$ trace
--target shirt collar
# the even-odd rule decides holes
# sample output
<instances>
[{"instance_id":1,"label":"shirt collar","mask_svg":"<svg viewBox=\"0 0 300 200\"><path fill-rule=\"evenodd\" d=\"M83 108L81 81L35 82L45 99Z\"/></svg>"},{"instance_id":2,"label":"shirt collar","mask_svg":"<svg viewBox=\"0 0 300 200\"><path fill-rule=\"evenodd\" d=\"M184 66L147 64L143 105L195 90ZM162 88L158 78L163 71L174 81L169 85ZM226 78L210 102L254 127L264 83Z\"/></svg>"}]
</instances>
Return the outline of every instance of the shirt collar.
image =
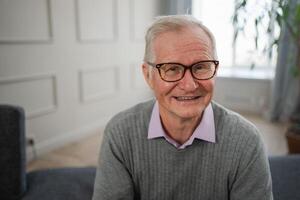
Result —
<instances>
[{"instance_id":1,"label":"shirt collar","mask_svg":"<svg viewBox=\"0 0 300 200\"><path fill-rule=\"evenodd\" d=\"M208 142L215 143L215 128L213 110L211 104L208 105L204 111L201 121L197 127L196 128L189 140L187 141L182 145L180 145L166 134L162 126L161 119L160 119L158 102L156 101L153 108L149 125L148 132L148 139L158 138L159 137L163 137L169 142L178 148L185 148L186 146L191 145L194 139L200 139Z\"/></svg>"}]
</instances>

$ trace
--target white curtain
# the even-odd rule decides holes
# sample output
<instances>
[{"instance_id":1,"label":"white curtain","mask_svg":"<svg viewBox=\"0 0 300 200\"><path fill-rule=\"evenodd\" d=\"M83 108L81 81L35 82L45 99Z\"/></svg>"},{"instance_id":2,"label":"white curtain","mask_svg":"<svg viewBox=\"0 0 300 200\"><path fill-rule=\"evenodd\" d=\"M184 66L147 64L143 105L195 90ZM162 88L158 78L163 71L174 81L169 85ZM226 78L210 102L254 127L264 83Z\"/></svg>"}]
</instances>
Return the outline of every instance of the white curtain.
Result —
<instances>
[{"instance_id":1,"label":"white curtain","mask_svg":"<svg viewBox=\"0 0 300 200\"><path fill-rule=\"evenodd\" d=\"M166 0L166 10L167 14L171 15L182 14L191 14L192 8L192 0Z\"/></svg>"}]
</instances>

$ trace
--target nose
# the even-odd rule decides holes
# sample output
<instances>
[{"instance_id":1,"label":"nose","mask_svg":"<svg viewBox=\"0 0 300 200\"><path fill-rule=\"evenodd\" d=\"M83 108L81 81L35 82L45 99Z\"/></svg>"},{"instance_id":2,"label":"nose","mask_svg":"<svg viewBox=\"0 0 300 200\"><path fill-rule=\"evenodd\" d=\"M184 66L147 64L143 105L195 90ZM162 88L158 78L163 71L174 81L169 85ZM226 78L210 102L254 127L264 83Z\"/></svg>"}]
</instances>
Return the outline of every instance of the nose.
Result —
<instances>
[{"instance_id":1,"label":"nose","mask_svg":"<svg viewBox=\"0 0 300 200\"><path fill-rule=\"evenodd\" d=\"M199 87L198 83L193 77L190 70L187 70L184 75L184 77L180 80L178 84L179 88L180 88L186 91L187 92L193 91L197 88Z\"/></svg>"}]
</instances>

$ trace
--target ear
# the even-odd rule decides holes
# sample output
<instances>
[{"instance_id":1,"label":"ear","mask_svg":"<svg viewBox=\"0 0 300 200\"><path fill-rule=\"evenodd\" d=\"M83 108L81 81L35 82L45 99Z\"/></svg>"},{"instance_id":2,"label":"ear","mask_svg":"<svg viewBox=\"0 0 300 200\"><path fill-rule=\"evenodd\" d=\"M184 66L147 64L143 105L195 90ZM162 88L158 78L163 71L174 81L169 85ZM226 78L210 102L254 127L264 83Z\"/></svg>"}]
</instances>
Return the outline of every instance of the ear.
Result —
<instances>
[{"instance_id":1,"label":"ear","mask_svg":"<svg viewBox=\"0 0 300 200\"><path fill-rule=\"evenodd\" d=\"M152 90L153 88L153 82L152 84L153 80L153 74L150 73L152 73L149 68L149 66L145 63L143 63L142 67L144 78L147 83Z\"/></svg>"}]
</instances>

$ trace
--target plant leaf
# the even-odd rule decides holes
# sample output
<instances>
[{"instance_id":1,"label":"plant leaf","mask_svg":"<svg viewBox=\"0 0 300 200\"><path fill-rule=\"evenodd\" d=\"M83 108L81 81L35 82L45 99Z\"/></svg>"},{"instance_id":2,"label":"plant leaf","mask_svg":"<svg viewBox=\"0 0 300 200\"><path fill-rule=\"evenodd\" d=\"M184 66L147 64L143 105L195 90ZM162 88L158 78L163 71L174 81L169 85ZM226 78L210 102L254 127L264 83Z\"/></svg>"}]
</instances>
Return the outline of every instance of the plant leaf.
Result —
<instances>
[{"instance_id":1,"label":"plant leaf","mask_svg":"<svg viewBox=\"0 0 300 200\"><path fill-rule=\"evenodd\" d=\"M282 27L282 17L280 13L278 12L276 12L276 16L275 19L279 27Z\"/></svg>"},{"instance_id":2,"label":"plant leaf","mask_svg":"<svg viewBox=\"0 0 300 200\"><path fill-rule=\"evenodd\" d=\"M295 18L296 23L299 23L300 21L300 7L299 3L296 7L296 11Z\"/></svg>"},{"instance_id":3,"label":"plant leaf","mask_svg":"<svg viewBox=\"0 0 300 200\"><path fill-rule=\"evenodd\" d=\"M299 68L298 66L295 66L291 68L291 72L294 77L299 77L300 73Z\"/></svg>"},{"instance_id":4,"label":"plant leaf","mask_svg":"<svg viewBox=\"0 0 300 200\"><path fill-rule=\"evenodd\" d=\"M282 15L282 19L285 21L287 21L289 16L289 10L290 10L288 5L284 5L283 3L282 8L282 13L283 11Z\"/></svg>"},{"instance_id":5,"label":"plant leaf","mask_svg":"<svg viewBox=\"0 0 300 200\"><path fill-rule=\"evenodd\" d=\"M295 16L293 24L297 25L294 27L294 29L295 31L297 36L299 36L300 28L299 23L300 25L300 4L297 4L296 8L295 9Z\"/></svg>"}]
</instances>

